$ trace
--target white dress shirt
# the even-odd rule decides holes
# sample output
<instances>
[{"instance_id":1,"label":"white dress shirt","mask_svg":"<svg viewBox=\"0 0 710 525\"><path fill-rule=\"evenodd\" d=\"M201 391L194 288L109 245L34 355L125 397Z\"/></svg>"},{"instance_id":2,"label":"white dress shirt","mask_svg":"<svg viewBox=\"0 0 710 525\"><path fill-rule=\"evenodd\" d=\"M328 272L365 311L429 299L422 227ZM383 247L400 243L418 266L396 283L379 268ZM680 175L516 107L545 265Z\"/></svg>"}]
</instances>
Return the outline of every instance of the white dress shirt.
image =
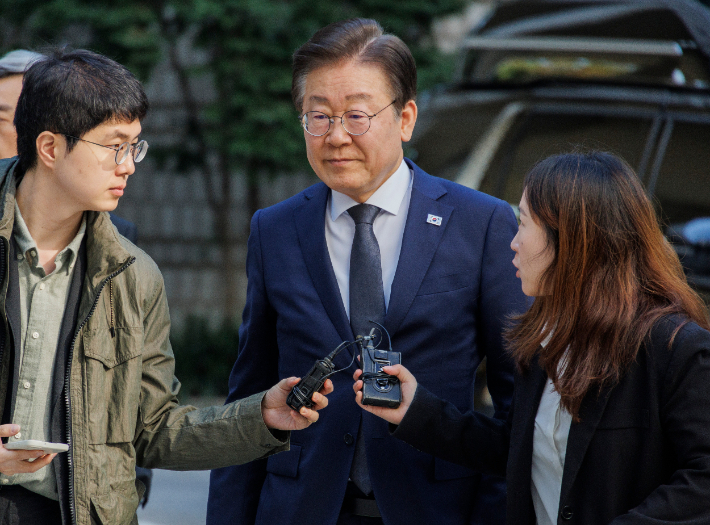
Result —
<instances>
[{"instance_id":1,"label":"white dress shirt","mask_svg":"<svg viewBox=\"0 0 710 525\"><path fill-rule=\"evenodd\" d=\"M380 248L383 285L386 306L388 308L392 284L398 263L402 244L402 240L410 203L413 175L403 160L399 167L365 203L382 208L373 223L373 230ZM325 218L325 237L331 261L346 312L349 319L349 284L350 258L355 229L355 222L346 211L359 203L342 193L332 190L327 204Z\"/></svg>"},{"instance_id":2,"label":"white dress shirt","mask_svg":"<svg viewBox=\"0 0 710 525\"><path fill-rule=\"evenodd\" d=\"M560 405L561 396L555 391L552 380L548 379L536 414L533 443L533 454L531 476L531 487L537 525L553 525L557 523L557 518L560 501L562 479L563 475L568 437L573 416ZM564 366L564 358L560 363L560 367Z\"/></svg>"}]
</instances>

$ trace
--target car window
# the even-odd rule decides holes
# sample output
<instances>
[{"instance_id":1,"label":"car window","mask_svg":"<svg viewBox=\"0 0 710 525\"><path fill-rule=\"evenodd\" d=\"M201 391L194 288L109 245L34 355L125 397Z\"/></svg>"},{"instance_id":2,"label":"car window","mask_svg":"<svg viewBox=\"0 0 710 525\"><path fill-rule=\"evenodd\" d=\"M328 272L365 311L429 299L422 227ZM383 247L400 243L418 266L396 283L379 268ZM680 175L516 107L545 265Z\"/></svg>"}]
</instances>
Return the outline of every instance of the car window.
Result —
<instances>
[{"instance_id":1,"label":"car window","mask_svg":"<svg viewBox=\"0 0 710 525\"><path fill-rule=\"evenodd\" d=\"M675 122L669 143L661 165L654 191L654 199L664 224L684 223L698 217L710 217L710 122L705 124L697 123Z\"/></svg>"},{"instance_id":2,"label":"car window","mask_svg":"<svg viewBox=\"0 0 710 525\"><path fill-rule=\"evenodd\" d=\"M495 103L471 104L464 100L453 98L453 102L439 104L435 110L429 112L429 117L424 110L422 116L418 120L415 129L414 144L414 155L411 150L406 152L420 166L428 172L450 180L455 180L471 152L473 146L483 139L491 123L502 110L503 103ZM433 114L437 118L430 118Z\"/></svg>"},{"instance_id":3,"label":"car window","mask_svg":"<svg viewBox=\"0 0 710 525\"><path fill-rule=\"evenodd\" d=\"M493 195L514 204L518 203L522 193L523 180L526 173L536 162L548 156L558 153L567 152L578 146L590 149L599 149L613 152L621 156L635 168L639 165L652 122L650 118L629 118L579 114L575 115L529 112L518 120L500 146L488 168L479 188L483 192Z\"/></svg>"},{"instance_id":4,"label":"car window","mask_svg":"<svg viewBox=\"0 0 710 525\"><path fill-rule=\"evenodd\" d=\"M673 125L672 133L653 188L654 202L667 237L672 241L686 271L688 280L710 308L710 245L708 241L710 235L710 174L710 123L692 123L675 121Z\"/></svg>"}]
</instances>

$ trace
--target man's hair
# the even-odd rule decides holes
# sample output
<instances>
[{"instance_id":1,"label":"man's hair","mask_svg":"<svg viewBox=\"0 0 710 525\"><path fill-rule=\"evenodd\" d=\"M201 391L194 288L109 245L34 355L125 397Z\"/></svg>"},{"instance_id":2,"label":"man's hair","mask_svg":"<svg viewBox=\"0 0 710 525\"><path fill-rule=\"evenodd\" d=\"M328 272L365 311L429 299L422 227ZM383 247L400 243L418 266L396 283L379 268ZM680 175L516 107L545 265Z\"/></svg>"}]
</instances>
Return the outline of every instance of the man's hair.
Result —
<instances>
[{"instance_id":1,"label":"man's hair","mask_svg":"<svg viewBox=\"0 0 710 525\"><path fill-rule=\"evenodd\" d=\"M388 80L395 100L394 107L398 115L407 102L416 98L417 73L414 59L407 45L399 38L390 34L385 34L379 23L370 19L355 18L333 23L319 30L302 46L293 54L292 99L298 112L302 113L306 78L309 73L318 68L347 60L355 60L362 63L370 63L380 67Z\"/></svg>"},{"instance_id":2,"label":"man's hair","mask_svg":"<svg viewBox=\"0 0 710 525\"><path fill-rule=\"evenodd\" d=\"M148 100L141 83L123 66L104 56L85 50L56 49L48 53L46 57L32 65L26 72L14 119L18 140L19 170L23 172L34 167L37 161L36 139L44 131L80 137L103 123L112 122L131 122L144 119L148 109ZM76 140L67 138L67 153L76 145Z\"/></svg>"},{"instance_id":3,"label":"man's hair","mask_svg":"<svg viewBox=\"0 0 710 525\"><path fill-rule=\"evenodd\" d=\"M0 78L16 75L21 75L35 62L43 58L43 55L29 50L20 49L9 52L0 59Z\"/></svg>"}]
</instances>

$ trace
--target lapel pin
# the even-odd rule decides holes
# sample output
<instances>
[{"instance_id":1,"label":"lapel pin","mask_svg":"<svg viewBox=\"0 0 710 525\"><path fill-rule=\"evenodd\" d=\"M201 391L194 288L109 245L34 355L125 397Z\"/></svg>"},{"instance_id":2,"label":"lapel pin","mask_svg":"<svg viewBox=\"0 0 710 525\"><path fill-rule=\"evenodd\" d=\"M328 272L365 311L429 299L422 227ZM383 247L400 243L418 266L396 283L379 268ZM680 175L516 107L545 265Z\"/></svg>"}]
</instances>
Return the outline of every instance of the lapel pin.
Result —
<instances>
[{"instance_id":1,"label":"lapel pin","mask_svg":"<svg viewBox=\"0 0 710 525\"><path fill-rule=\"evenodd\" d=\"M428 214L427 219L427 223L432 224L437 226L441 226L442 222L442 217L437 216L430 214Z\"/></svg>"}]
</instances>

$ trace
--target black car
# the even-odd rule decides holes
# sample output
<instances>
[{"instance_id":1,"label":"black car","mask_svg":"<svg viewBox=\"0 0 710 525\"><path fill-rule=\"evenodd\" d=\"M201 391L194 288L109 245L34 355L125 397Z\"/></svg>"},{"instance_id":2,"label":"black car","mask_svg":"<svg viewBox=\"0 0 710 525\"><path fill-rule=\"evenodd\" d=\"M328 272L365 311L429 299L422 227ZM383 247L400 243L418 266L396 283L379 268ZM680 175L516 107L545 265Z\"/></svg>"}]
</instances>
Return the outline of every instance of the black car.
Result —
<instances>
[{"instance_id":1,"label":"black car","mask_svg":"<svg viewBox=\"0 0 710 525\"><path fill-rule=\"evenodd\" d=\"M654 201L667 236L680 254L691 284L710 302L710 100L710 10L693 0L523 0L503 2L464 40L459 74L452 84L424 93L419 100L419 119L409 152L423 169L499 197L516 206L522 193L522 178L535 162L552 154L576 148L601 149L618 154L632 164Z\"/></svg>"}]
</instances>

